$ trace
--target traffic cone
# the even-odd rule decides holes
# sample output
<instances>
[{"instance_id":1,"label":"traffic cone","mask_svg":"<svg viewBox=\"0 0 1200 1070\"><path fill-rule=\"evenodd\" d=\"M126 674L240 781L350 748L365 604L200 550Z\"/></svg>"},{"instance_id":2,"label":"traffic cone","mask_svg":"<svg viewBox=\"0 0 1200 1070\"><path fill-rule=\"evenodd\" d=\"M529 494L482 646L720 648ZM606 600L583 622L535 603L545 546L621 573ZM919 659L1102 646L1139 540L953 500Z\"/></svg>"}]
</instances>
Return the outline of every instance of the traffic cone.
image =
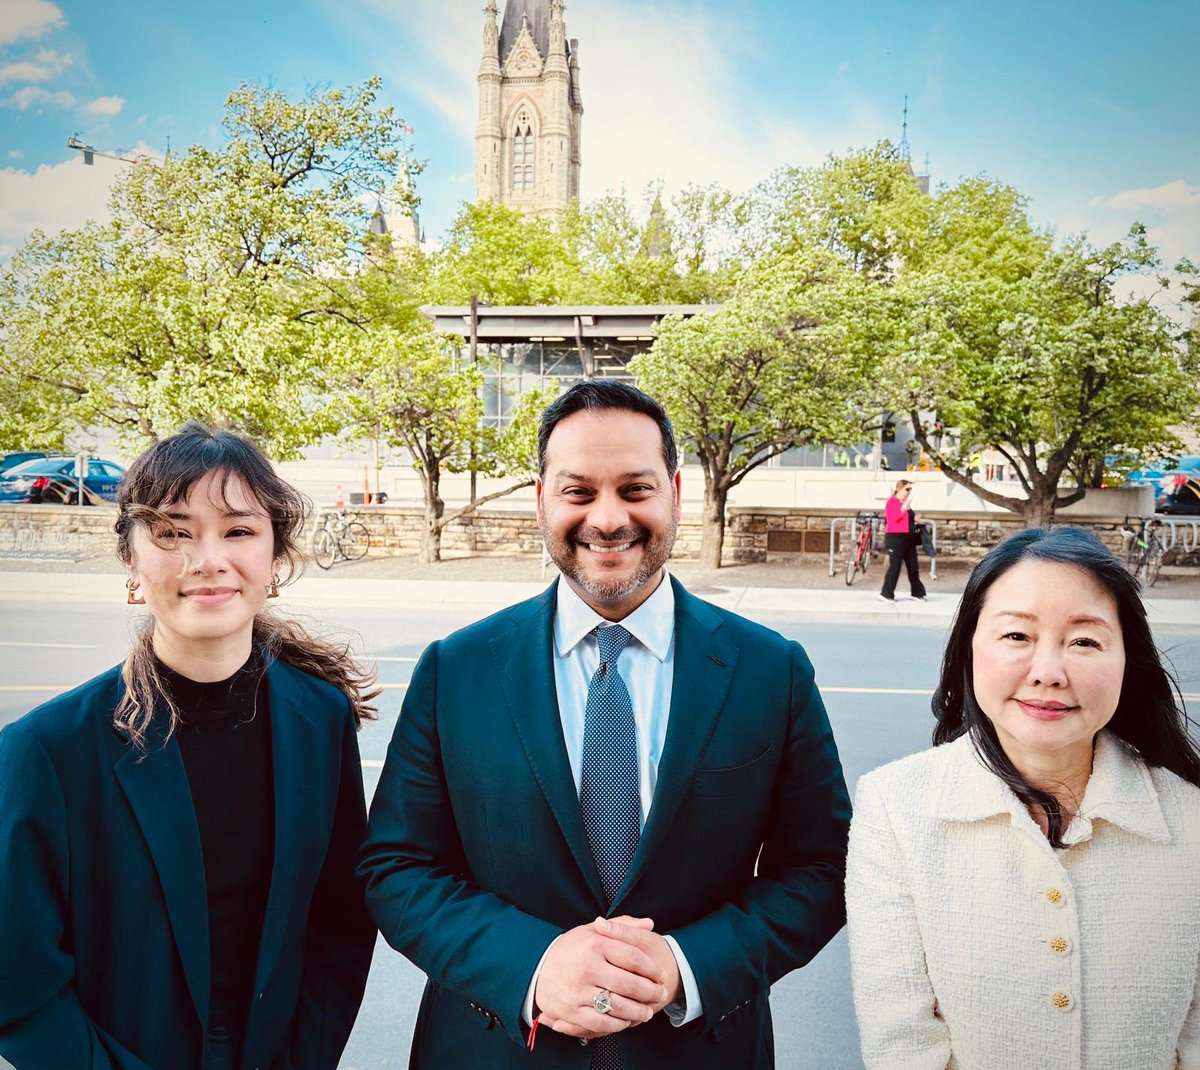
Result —
<instances>
[{"instance_id":1,"label":"traffic cone","mask_svg":"<svg viewBox=\"0 0 1200 1070\"><path fill-rule=\"evenodd\" d=\"M335 500L335 506L339 509L344 508L345 504L344 493L342 485L337 485Z\"/></svg>"}]
</instances>

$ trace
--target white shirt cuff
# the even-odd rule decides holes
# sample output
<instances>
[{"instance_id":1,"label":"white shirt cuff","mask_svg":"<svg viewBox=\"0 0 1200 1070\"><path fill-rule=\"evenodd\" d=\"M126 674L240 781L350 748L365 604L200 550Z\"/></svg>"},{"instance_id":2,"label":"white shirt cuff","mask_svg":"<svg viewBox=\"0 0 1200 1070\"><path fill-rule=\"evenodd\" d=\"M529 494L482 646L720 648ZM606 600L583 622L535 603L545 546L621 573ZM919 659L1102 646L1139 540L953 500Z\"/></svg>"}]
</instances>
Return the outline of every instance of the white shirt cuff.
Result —
<instances>
[{"instance_id":1,"label":"white shirt cuff","mask_svg":"<svg viewBox=\"0 0 1200 1070\"><path fill-rule=\"evenodd\" d=\"M672 952L681 976L683 991L681 998L665 1007L665 1012L673 1026L680 1027L700 1017L703 1011L696 979L685 956L677 942L672 936L664 934L664 938Z\"/></svg>"},{"instance_id":2,"label":"white shirt cuff","mask_svg":"<svg viewBox=\"0 0 1200 1070\"><path fill-rule=\"evenodd\" d=\"M533 1023L533 1012L537 982L546 956L558 938L557 936L547 948L540 960L535 970L528 988L521 1012L522 1020L526 1026L531 1027Z\"/></svg>"}]
</instances>

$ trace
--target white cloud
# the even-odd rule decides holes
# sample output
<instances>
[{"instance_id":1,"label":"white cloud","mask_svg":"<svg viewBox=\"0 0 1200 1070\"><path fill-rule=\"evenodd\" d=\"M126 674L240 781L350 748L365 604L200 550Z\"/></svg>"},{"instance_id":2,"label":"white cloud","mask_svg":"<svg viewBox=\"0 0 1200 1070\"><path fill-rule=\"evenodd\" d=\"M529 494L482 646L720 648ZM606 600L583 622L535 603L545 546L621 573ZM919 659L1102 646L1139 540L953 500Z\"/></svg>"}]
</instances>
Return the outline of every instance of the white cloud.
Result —
<instances>
[{"instance_id":1,"label":"white cloud","mask_svg":"<svg viewBox=\"0 0 1200 1070\"><path fill-rule=\"evenodd\" d=\"M11 81L38 82L47 81L56 77L73 64L73 60L70 54L65 54L52 50L42 49L31 59L20 60L0 66L0 83Z\"/></svg>"},{"instance_id":2,"label":"white cloud","mask_svg":"<svg viewBox=\"0 0 1200 1070\"><path fill-rule=\"evenodd\" d=\"M1200 185L1190 185L1181 179L1172 182L1151 188L1145 187L1121 192L1107 199L1106 203L1108 207L1119 210L1136 210L1146 208L1169 214L1180 212L1200 211Z\"/></svg>"},{"instance_id":3,"label":"white cloud","mask_svg":"<svg viewBox=\"0 0 1200 1070\"><path fill-rule=\"evenodd\" d=\"M66 25L66 19L61 9L47 0L6 0L0 7L0 45L6 45L22 39L37 39Z\"/></svg>"},{"instance_id":4,"label":"white cloud","mask_svg":"<svg viewBox=\"0 0 1200 1070\"><path fill-rule=\"evenodd\" d=\"M108 116L116 116L121 112L125 104L125 99L119 96L97 97L85 106L86 111L93 114Z\"/></svg>"},{"instance_id":5,"label":"white cloud","mask_svg":"<svg viewBox=\"0 0 1200 1070\"><path fill-rule=\"evenodd\" d=\"M5 262L35 228L51 233L80 227L89 220L106 223L111 217L108 206L111 187L116 180L128 172L129 163L96 155L93 165L84 165L82 155L75 156L57 165L43 165L33 172L11 167L0 169L0 263ZM146 156L161 160L161 154L142 142L128 156Z\"/></svg>"},{"instance_id":6,"label":"white cloud","mask_svg":"<svg viewBox=\"0 0 1200 1070\"><path fill-rule=\"evenodd\" d=\"M110 218L107 205L111 183L126 165L97 157L94 166L85 166L80 156L56 165L44 165L32 172L9 167L0 170L0 261L6 260L21 245L32 230L38 228L49 233L78 227L90 219L105 221Z\"/></svg>"},{"instance_id":7,"label":"white cloud","mask_svg":"<svg viewBox=\"0 0 1200 1070\"><path fill-rule=\"evenodd\" d=\"M64 91L54 92L38 87L27 86L18 90L6 98L0 101L0 106L13 107L25 112L32 107L45 105L63 108L69 108L75 105L75 98L68 92Z\"/></svg>"},{"instance_id":8,"label":"white cloud","mask_svg":"<svg viewBox=\"0 0 1200 1070\"><path fill-rule=\"evenodd\" d=\"M1145 224L1148 241L1158 249L1162 267L1158 271L1125 277L1117 283L1116 292L1123 298L1145 297L1179 324L1187 323L1192 311L1178 304L1180 293L1176 285L1164 290L1159 286L1158 275L1165 271L1169 276L1176 264L1185 257L1200 262L1200 186L1178 179L1158 186L1134 188L1090 198L1083 226L1094 244L1103 244L1120 240L1135 220Z\"/></svg>"},{"instance_id":9,"label":"white cloud","mask_svg":"<svg viewBox=\"0 0 1200 1070\"><path fill-rule=\"evenodd\" d=\"M581 190L587 199L624 186L633 194L661 179L669 193L689 184L721 183L735 189L746 189L783 164L817 164L829 151L872 143L897 124L883 121L870 107L850 101L822 109L833 118L821 124L796 122L786 100L773 106L743 93L739 65L754 62L755 33L738 20L718 20L679 0L664 0L652 6L629 0L606 0L604 4L573 5L567 14L567 34L580 40L581 91L584 103ZM410 0L400 7L389 0L358 0L358 6L338 4L338 17L355 30L373 66L438 111L470 146L476 125L477 73L484 25L476 4L446 4L444 0ZM377 42L395 39L380 24L389 24L413 46L400 55Z\"/></svg>"},{"instance_id":10,"label":"white cloud","mask_svg":"<svg viewBox=\"0 0 1200 1070\"><path fill-rule=\"evenodd\" d=\"M17 149L8 150L7 157L11 160L19 160L23 158L24 154L21 150Z\"/></svg>"}]
</instances>

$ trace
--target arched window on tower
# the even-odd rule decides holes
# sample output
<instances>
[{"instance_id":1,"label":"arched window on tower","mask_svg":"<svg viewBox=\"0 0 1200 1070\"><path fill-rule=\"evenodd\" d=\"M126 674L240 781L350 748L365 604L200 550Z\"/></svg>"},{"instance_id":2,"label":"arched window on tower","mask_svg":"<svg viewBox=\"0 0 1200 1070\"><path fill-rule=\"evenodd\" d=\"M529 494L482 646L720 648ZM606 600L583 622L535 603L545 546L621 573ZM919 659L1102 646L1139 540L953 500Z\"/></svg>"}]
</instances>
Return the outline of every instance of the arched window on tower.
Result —
<instances>
[{"instance_id":1,"label":"arched window on tower","mask_svg":"<svg viewBox=\"0 0 1200 1070\"><path fill-rule=\"evenodd\" d=\"M512 141L513 149L512 191L516 194L534 192L534 145L531 125L527 114L523 109L518 118Z\"/></svg>"}]
</instances>

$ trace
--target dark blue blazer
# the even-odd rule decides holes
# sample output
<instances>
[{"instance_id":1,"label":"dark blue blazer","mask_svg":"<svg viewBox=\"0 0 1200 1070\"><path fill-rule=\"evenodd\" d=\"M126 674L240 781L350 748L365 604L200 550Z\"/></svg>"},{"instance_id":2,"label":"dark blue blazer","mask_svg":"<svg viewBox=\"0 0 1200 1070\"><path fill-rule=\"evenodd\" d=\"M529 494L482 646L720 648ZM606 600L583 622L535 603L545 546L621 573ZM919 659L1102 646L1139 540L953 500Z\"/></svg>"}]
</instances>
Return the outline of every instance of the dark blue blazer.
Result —
<instances>
[{"instance_id":1,"label":"dark blue blazer","mask_svg":"<svg viewBox=\"0 0 1200 1070\"><path fill-rule=\"evenodd\" d=\"M38 708L0 733L0 1054L22 1070L201 1070L210 994L209 938L204 864L198 827L178 742L165 736L165 718L154 720L144 754L130 745L111 722L124 685L116 668ZM275 805L275 854L243 1054L243 1067L333 1070L349 1035L364 989L375 938L352 867L365 831L365 808L354 720L349 700L333 686L276 660L267 673Z\"/></svg>"},{"instance_id":2,"label":"dark blue blazer","mask_svg":"<svg viewBox=\"0 0 1200 1070\"><path fill-rule=\"evenodd\" d=\"M542 1029L530 1056L519 1015L528 986L544 950L559 933L603 914L648 916L677 939L698 981L703 1016L677 1030L661 1015L619 1036L625 1070L763 1070L774 1065L768 994L771 983L812 958L844 923L843 888L849 802L831 730L805 653L798 643L698 599L675 584L676 622L672 705L653 803L631 869L609 908L588 843L561 729L552 661L555 589L431 645L414 672L374 800L363 862L369 908L384 937L429 976L415 1032L410 1066L422 1070L590 1067L590 1051L573 1039Z\"/></svg>"}]
</instances>

